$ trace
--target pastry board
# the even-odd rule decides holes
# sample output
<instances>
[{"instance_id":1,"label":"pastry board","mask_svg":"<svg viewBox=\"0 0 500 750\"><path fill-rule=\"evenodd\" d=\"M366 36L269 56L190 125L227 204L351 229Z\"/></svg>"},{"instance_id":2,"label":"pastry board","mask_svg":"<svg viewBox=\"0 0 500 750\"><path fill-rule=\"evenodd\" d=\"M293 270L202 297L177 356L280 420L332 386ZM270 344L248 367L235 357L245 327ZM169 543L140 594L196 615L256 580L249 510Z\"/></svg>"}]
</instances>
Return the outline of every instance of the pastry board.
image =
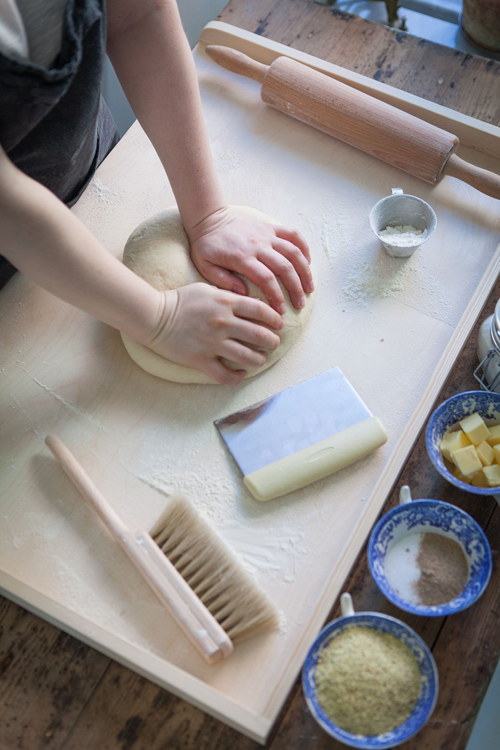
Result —
<instances>
[{"instance_id":1,"label":"pastry board","mask_svg":"<svg viewBox=\"0 0 500 750\"><path fill-rule=\"evenodd\" d=\"M295 678L387 496L500 270L500 203L449 177L434 188L263 105L258 83L221 69L204 54L204 36L194 52L205 116L218 173L230 204L250 205L301 231L310 243L317 280L317 301L307 328L287 355L268 371L235 387L171 384L144 373L127 356L118 333L43 291L18 274L0 294L1 387L0 588L7 597L260 742L264 742ZM174 490L184 492L280 608L280 628L240 645L226 662L208 667L182 635L59 469L42 441L52 431L66 443L128 526L151 528ZM251 498L212 421L338 365L374 414L382 419L389 435L388 443L372 455L334 475L277 500L262 504ZM136 122L103 164L73 211L114 255L120 256L129 233L143 220L174 203L172 192L152 146ZM369 229L368 214L375 202L399 186L431 203L439 219L436 234L406 261L387 256ZM462 115L456 120L468 139L460 156L500 173L500 132ZM208 25L209 43L228 43L249 53L249 43L267 54L296 52L221 23ZM401 104L453 123L455 113L401 94ZM364 84L361 76L338 70L346 80ZM321 67L322 62L303 54L302 61ZM387 94L382 83L373 92Z\"/></svg>"}]
</instances>

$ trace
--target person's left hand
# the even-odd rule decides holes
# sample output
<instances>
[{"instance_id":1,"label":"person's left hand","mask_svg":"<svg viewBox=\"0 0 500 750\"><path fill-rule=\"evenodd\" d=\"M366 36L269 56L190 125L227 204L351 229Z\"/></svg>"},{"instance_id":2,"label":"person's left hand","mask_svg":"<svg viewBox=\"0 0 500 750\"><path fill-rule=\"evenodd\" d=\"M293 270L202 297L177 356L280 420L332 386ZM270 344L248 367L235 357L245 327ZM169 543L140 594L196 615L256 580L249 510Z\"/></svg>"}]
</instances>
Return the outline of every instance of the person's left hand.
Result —
<instances>
[{"instance_id":1,"label":"person's left hand","mask_svg":"<svg viewBox=\"0 0 500 750\"><path fill-rule=\"evenodd\" d=\"M307 243L297 231L278 225L267 224L225 207L210 215L188 233L191 250L191 257L196 267L203 277L216 286L243 295L249 294L246 285L235 273L243 275L260 288L268 299L271 307L281 314L285 312L285 299L276 277L280 280L289 293L293 305L299 309L305 305L304 292L311 293L314 288L310 266L310 255Z\"/></svg>"}]
</instances>

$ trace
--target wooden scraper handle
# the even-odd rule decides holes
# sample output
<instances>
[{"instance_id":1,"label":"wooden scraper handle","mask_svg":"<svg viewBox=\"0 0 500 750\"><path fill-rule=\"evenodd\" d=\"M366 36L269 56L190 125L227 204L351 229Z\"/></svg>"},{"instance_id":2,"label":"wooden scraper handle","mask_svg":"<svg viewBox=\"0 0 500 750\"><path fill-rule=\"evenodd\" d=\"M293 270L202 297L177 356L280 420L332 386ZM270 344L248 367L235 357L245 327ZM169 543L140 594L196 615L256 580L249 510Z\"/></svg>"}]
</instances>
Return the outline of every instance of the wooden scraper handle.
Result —
<instances>
[{"instance_id":1,"label":"wooden scraper handle","mask_svg":"<svg viewBox=\"0 0 500 750\"><path fill-rule=\"evenodd\" d=\"M500 199L500 177L492 172L472 165L458 157L455 153L459 145L459 138L452 134L309 67L284 56L279 57L268 67L238 51L228 47L211 45L206 47L207 54L222 67L262 83L261 100L281 111L425 181L435 184L446 174L458 178L491 197Z\"/></svg>"}]
</instances>

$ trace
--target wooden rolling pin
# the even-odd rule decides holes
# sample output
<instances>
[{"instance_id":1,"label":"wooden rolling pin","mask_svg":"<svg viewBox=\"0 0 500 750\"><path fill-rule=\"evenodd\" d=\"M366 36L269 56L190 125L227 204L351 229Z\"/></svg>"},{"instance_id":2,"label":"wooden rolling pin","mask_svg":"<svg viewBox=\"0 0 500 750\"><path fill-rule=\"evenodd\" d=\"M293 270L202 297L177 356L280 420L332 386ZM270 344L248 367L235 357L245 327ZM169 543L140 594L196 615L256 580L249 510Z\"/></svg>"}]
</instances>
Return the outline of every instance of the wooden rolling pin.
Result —
<instances>
[{"instance_id":1,"label":"wooden rolling pin","mask_svg":"<svg viewBox=\"0 0 500 750\"><path fill-rule=\"evenodd\" d=\"M222 67L262 83L261 97L264 102L285 113L427 182L435 184L445 175L456 177L491 197L500 199L500 176L468 163L455 154L459 144L458 137L351 87L309 67L284 56L279 57L268 67L231 48L222 46L207 46L206 53Z\"/></svg>"}]
</instances>

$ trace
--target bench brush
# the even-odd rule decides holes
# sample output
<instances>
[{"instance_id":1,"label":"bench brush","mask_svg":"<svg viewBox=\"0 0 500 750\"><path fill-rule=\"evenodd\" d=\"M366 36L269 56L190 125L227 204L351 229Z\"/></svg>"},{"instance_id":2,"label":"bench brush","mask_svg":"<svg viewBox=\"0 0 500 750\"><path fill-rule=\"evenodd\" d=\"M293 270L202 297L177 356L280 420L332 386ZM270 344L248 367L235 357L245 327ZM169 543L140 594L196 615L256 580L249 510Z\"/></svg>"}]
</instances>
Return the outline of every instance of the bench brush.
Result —
<instances>
[{"instance_id":1,"label":"bench brush","mask_svg":"<svg viewBox=\"0 0 500 750\"><path fill-rule=\"evenodd\" d=\"M63 469L87 503L98 516L181 628L208 663L212 664L229 655L233 649L233 641L240 641L277 625L277 612L267 597L244 570L234 555L223 544L212 529L182 497L174 497L150 534L142 530L129 530L111 507L80 464L59 438L53 435L47 435L45 442Z\"/></svg>"},{"instance_id":2,"label":"bench brush","mask_svg":"<svg viewBox=\"0 0 500 750\"><path fill-rule=\"evenodd\" d=\"M234 643L244 640L265 630L276 627L278 620L277 613L273 605L232 553L214 532L211 527L181 495L172 499L166 510L150 533L152 537L191 588L210 611Z\"/></svg>"}]
</instances>

